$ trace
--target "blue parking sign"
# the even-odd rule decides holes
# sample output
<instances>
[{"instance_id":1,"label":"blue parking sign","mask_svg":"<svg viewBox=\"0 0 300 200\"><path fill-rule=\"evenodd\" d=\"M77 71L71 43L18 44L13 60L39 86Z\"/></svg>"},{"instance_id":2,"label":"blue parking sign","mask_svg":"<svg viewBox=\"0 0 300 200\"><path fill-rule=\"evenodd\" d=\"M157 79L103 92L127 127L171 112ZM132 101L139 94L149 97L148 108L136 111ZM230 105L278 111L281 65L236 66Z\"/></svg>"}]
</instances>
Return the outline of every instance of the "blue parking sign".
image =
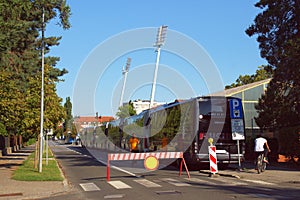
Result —
<instances>
[{"instance_id":1,"label":"blue parking sign","mask_svg":"<svg viewBox=\"0 0 300 200\"><path fill-rule=\"evenodd\" d=\"M240 99L230 99L230 113L231 119L241 119L243 118L243 114L242 103Z\"/></svg>"}]
</instances>

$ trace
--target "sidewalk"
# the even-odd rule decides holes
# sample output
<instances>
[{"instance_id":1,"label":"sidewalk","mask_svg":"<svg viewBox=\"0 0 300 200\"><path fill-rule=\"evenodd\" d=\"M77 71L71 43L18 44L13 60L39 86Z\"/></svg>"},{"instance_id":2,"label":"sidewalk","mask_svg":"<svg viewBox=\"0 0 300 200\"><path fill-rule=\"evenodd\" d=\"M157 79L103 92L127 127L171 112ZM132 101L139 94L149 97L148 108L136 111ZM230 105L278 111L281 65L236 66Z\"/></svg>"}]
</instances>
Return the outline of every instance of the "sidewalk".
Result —
<instances>
[{"instance_id":1,"label":"sidewalk","mask_svg":"<svg viewBox=\"0 0 300 200\"><path fill-rule=\"evenodd\" d=\"M34 146L28 146L18 151L8 155L0 157L0 200L5 199L9 200L12 199L30 199L48 197L59 194L64 193L70 190L70 186L64 181L18 181L11 179L14 170L16 170L18 166L20 166L34 150Z\"/></svg>"},{"instance_id":2,"label":"sidewalk","mask_svg":"<svg viewBox=\"0 0 300 200\"><path fill-rule=\"evenodd\" d=\"M240 170L238 164L233 164L229 165L228 169L224 170L219 170L219 175L221 176L225 176L239 179L244 180L251 180L262 181L282 185L283 183L285 184L289 184L290 186L294 186L299 187L300 185L300 166L295 164L287 163L276 163L278 162L272 163L272 162L267 166L267 170L259 175L257 172L254 168L255 167L253 162L243 162ZM200 170L201 173L210 174L209 170Z\"/></svg>"}]
</instances>

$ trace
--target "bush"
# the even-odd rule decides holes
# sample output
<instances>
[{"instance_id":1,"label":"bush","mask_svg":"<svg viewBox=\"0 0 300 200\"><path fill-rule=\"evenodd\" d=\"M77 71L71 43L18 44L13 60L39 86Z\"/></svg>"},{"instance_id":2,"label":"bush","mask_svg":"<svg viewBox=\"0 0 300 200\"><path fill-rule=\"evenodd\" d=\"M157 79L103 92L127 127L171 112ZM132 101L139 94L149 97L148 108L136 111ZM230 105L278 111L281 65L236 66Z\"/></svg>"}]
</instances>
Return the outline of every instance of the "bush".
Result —
<instances>
[{"instance_id":1,"label":"bush","mask_svg":"<svg viewBox=\"0 0 300 200\"><path fill-rule=\"evenodd\" d=\"M27 145L31 145L36 143L36 139L34 138L32 138L27 141Z\"/></svg>"},{"instance_id":2,"label":"bush","mask_svg":"<svg viewBox=\"0 0 300 200\"><path fill-rule=\"evenodd\" d=\"M281 128L279 131L279 136L278 140L279 144L279 152L280 154L293 157L294 156L299 156L300 154L300 148L299 133L300 127L298 126L294 126L296 127L289 127Z\"/></svg>"}]
</instances>

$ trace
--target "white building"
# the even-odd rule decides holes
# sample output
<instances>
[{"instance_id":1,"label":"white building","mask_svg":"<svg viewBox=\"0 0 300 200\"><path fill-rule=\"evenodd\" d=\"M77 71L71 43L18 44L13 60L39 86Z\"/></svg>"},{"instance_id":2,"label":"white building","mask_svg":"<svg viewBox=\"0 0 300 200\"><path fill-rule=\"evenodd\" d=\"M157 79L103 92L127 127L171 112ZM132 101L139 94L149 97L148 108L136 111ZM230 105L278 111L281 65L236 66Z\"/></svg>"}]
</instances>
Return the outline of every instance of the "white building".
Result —
<instances>
[{"instance_id":1,"label":"white building","mask_svg":"<svg viewBox=\"0 0 300 200\"><path fill-rule=\"evenodd\" d=\"M138 114L145 110L149 109L150 103L150 101L148 100L134 100L136 101L132 101L133 105L134 108L137 114ZM156 107L167 103L164 102L153 102L153 107Z\"/></svg>"}]
</instances>

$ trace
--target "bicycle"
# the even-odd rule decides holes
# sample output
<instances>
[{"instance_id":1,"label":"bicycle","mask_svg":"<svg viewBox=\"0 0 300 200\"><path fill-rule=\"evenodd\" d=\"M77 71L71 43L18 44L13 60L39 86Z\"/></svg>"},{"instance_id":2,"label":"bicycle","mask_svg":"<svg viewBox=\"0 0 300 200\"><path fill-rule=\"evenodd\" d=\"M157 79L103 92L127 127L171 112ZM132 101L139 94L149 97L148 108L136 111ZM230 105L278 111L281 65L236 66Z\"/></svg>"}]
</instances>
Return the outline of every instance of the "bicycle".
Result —
<instances>
[{"instance_id":1,"label":"bicycle","mask_svg":"<svg viewBox=\"0 0 300 200\"><path fill-rule=\"evenodd\" d=\"M258 156L256 162L256 167L258 174L259 174L265 171L266 169L267 164L268 163L264 162L264 152L261 152Z\"/></svg>"}]
</instances>

